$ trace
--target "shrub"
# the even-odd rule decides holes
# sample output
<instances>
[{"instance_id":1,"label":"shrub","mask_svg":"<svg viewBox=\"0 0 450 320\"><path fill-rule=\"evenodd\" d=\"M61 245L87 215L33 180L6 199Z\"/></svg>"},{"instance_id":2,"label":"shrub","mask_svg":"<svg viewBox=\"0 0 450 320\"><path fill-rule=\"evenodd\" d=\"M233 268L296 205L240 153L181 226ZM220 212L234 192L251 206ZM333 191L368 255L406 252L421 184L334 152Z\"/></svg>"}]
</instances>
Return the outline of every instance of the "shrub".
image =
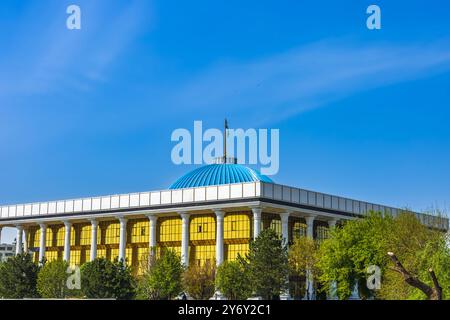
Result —
<instances>
[{"instance_id":1,"label":"shrub","mask_svg":"<svg viewBox=\"0 0 450 320\"><path fill-rule=\"evenodd\" d=\"M183 277L183 281L184 287L189 295L195 299L202 300L206 300L212 297L215 291L215 277L216 269L214 263L207 263L202 266L195 264L190 266L185 272Z\"/></svg>"},{"instance_id":2,"label":"shrub","mask_svg":"<svg viewBox=\"0 0 450 320\"><path fill-rule=\"evenodd\" d=\"M39 268L32 260L31 256L27 254L22 254L15 256L0 264L0 297L12 299L33 298L40 297L36 289L37 276Z\"/></svg>"},{"instance_id":3,"label":"shrub","mask_svg":"<svg viewBox=\"0 0 450 320\"><path fill-rule=\"evenodd\" d=\"M257 295L262 297L266 300L275 299L279 298L280 292L287 289L288 279L289 274L287 246L284 244L282 239L278 236L274 230L265 228L255 240L250 243L250 249L247 258L247 267L254 291Z\"/></svg>"},{"instance_id":4,"label":"shrub","mask_svg":"<svg viewBox=\"0 0 450 320\"><path fill-rule=\"evenodd\" d=\"M122 261L116 260L112 262L104 258L99 258L84 264L81 269L81 289L83 294L88 298L104 298L127 299L132 299L135 294L135 282L132 276L130 268Z\"/></svg>"},{"instance_id":5,"label":"shrub","mask_svg":"<svg viewBox=\"0 0 450 320\"><path fill-rule=\"evenodd\" d=\"M182 292L183 288L182 283L182 277L184 270L180 257L172 250L162 250L160 258L153 261L149 269L142 277L138 286L138 299L163 300L172 299Z\"/></svg>"},{"instance_id":6,"label":"shrub","mask_svg":"<svg viewBox=\"0 0 450 320\"><path fill-rule=\"evenodd\" d=\"M62 299L71 296L77 296L80 294L78 290L70 289L67 284L69 278L73 274L70 272L68 273L69 264L62 260L54 260L54 261L45 263L43 267L39 270L37 281L37 290L42 298L57 298Z\"/></svg>"},{"instance_id":7,"label":"shrub","mask_svg":"<svg viewBox=\"0 0 450 320\"><path fill-rule=\"evenodd\" d=\"M216 278L216 284L217 288L227 299L234 300L242 300L246 299L250 297L252 293L252 287L248 272L248 271L243 265L243 264L237 261L223 262L218 268Z\"/></svg>"}]
</instances>

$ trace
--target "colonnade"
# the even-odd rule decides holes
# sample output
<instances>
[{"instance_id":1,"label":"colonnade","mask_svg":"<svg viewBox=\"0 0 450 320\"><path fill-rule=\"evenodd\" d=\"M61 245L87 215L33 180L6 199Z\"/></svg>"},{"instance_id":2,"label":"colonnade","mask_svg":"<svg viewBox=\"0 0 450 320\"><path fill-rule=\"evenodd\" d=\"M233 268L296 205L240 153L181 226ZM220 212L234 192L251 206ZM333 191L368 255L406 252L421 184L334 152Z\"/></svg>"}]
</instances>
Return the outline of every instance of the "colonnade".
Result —
<instances>
[{"instance_id":1,"label":"colonnade","mask_svg":"<svg viewBox=\"0 0 450 320\"><path fill-rule=\"evenodd\" d=\"M216 219L216 262L219 266L224 260L224 219L226 212L217 208L214 212ZM181 239L181 257L182 263L187 267L189 263L189 239L190 241L189 229L190 217L193 213L185 212L177 212L181 218L181 228L182 232ZM119 260L125 260L126 256L127 223L128 219L122 215L114 217L120 222L119 256ZM146 215L149 220L149 240L150 254L154 254L157 243L157 223L158 215L151 213ZM17 225L16 246L16 254L28 251L27 236L27 230L21 225ZM73 222L69 220L64 220L65 233L64 242L64 250L63 259L70 263L71 237L71 231ZM89 220L91 224L91 234L90 261L96 259L97 253L98 220L93 218ZM288 211L280 212L281 230L281 235L286 244L289 242L289 218L293 212ZM261 233L262 208L258 207L252 208L253 224L253 237L256 238ZM39 261L43 261L45 257L47 229L47 224L40 222ZM310 215L305 217L307 227L306 234L310 239L314 238L314 224L315 216ZM336 220L329 220L329 228L336 226Z\"/></svg>"}]
</instances>

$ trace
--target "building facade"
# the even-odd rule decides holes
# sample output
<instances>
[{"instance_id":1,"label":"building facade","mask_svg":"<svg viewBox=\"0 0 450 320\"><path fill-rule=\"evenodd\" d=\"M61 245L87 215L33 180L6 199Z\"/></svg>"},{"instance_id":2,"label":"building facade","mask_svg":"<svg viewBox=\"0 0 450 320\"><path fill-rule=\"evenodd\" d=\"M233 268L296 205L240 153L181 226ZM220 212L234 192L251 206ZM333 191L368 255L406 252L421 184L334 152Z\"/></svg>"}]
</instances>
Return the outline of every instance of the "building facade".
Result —
<instances>
[{"instance_id":1,"label":"building facade","mask_svg":"<svg viewBox=\"0 0 450 320\"><path fill-rule=\"evenodd\" d=\"M14 227L17 231L16 254L24 251L32 253L36 262L63 259L74 265L80 265L97 257L104 257L108 259L124 259L136 275L142 272L151 254L159 255L164 248L170 248L179 253L184 265L212 263L220 264L224 261L235 260L239 254L244 256L248 252L250 241L266 228L272 228L288 242L292 242L295 236L304 236L320 240L327 238L329 230L345 220L360 218L370 211L379 211L397 215L400 209L277 184L248 167L226 162L204 166L191 172L177 180L169 189L156 191L4 206L0 207L0 227ZM426 225L448 231L448 220L424 214L416 215Z\"/></svg>"},{"instance_id":2,"label":"building facade","mask_svg":"<svg viewBox=\"0 0 450 320\"><path fill-rule=\"evenodd\" d=\"M5 261L11 257L14 256L15 252L15 244L1 244L0 242L0 262L4 262Z\"/></svg>"}]
</instances>

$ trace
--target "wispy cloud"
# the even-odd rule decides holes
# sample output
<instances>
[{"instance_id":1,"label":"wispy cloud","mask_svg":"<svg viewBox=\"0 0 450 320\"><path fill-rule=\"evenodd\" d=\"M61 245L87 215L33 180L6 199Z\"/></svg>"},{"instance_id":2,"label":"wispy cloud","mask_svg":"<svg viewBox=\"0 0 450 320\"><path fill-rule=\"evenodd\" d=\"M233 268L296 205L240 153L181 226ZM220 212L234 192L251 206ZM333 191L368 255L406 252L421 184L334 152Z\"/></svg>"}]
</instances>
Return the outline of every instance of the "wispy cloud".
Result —
<instances>
[{"instance_id":1,"label":"wispy cloud","mask_svg":"<svg viewBox=\"0 0 450 320\"><path fill-rule=\"evenodd\" d=\"M91 101L79 99L68 108L66 102L74 97L93 92L115 77L115 68L121 65L121 60L143 30L147 30L152 20L151 2L144 0L136 0L111 4L110 1L101 0L93 1L78 0L82 15L82 29L71 31L66 28L66 5L62 2L49 2L42 7L41 3L29 2L22 11L14 12L15 19L9 34L0 33L1 48L0 53L0 133L1 156L22 149L37 148L50 145L77 129L82 122L86 126L87 121L91 121L90 126L98 130L102 122L97 120L103 116L100 103L94 114ZM7 26L7 21L0 21L0 28ZM107 106L108 114L112 113L112 107ZM33 30L39 30L38 34L33 34ZM109 122L103 125L108 126Z\"/></svg>"},{"instance_id":2,"label":"wispy cloud","mask_svg":"<svg viewBox=\"0 0 450 320\"><path fill-rule=\"evenodd\" d=\"M46 15L39 15L35 12L41 12L42 8L29 7L29 11L34 11L34 17L25 13L20 19L28 28L18 28L13 30L15 43L4 46L2 63L1 67L3 71L0 77L0 96L19 94L24 95L31 94L50 93L67 88L82 90L88 90L96 83L106 81L108 76L108 70L139 33L151 14L148 1L138 0L131 1L117 10L110 10L110 3L106 1L97 1L93 2L81 0L77 2L81 6L82 30L68 30L65 26L66 13L64 5L59 4L54 7L46 8ZM30 37L30 30L34 28L39 28L40 32L39 37Z\"/></svg>"},{"instance_id":3,"label":"wispy cloud","mask_svg":"<svg viewBox=\"0 0 450 320\"><path fill-rule=\"evenodd\" d=\"M373 44L369 43L356 45L349 41L326 40L308 45L280 54L254 61L219 63L191 78L187 83L181 85L178 90L173 90L170 104L178 108L182 107L189 112L196 110L207 112L213 112L218 109L222 112L252 116L252 122L264 123L285 118L312 108L316 108L359 92L428 76L450 70L450 41L442 41L431 43L409 44Z\"/></svg>"}]
</instances>

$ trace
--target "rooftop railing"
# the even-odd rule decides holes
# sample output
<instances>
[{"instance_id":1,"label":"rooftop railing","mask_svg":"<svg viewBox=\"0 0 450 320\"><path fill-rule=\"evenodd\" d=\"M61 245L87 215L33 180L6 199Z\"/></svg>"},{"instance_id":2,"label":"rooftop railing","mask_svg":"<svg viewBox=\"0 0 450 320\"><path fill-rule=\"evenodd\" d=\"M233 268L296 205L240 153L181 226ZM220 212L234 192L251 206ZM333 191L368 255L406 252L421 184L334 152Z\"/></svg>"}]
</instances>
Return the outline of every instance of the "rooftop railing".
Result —
<instances>
[{"instance_id":1,"label":"rooftop railing","mask_svg":"<svg viewBox=\"0 0 450 320\"><path fill-rule=\"evenodd\" d=\"M157 207L159 206L223 200L254 198L264 198L321 209L326 209L358 216L362 216L371 211L388 213L394 215L400 213L402 209L342 197L303 189L270 183L258 182L232 184L182 189L154 191L104 196L33 203L1 206L0 211L0 221L20 217L75 214L88 214L92 212L126 209L135 210L141 208ZM448 230L449 221L447 218L420 213L416 213L419 220L427 226Z\"/></svg>"}]
</instances>

